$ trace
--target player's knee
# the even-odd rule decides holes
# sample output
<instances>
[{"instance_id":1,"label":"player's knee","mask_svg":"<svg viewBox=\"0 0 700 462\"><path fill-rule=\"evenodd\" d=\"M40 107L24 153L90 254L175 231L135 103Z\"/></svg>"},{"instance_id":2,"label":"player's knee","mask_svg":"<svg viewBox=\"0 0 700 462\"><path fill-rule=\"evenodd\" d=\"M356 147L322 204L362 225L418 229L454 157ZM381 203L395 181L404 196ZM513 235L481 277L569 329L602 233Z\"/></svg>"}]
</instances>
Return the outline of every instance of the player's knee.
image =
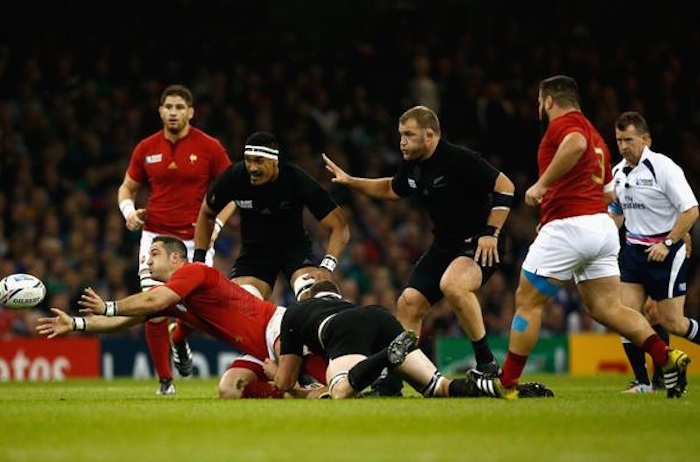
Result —
<instances>
[{"instance_id":1,"label":"player's knee","mask_svg":"<svg viewBox=\"0 0 700 462\"><path fill-rule=\"evenodd\" d=\"M429 309L429 305L423 296L418 291L407 289L402 292L397 301L397 311L401 317L412 319L422 319Z\"/></svg>"}]
</instances>

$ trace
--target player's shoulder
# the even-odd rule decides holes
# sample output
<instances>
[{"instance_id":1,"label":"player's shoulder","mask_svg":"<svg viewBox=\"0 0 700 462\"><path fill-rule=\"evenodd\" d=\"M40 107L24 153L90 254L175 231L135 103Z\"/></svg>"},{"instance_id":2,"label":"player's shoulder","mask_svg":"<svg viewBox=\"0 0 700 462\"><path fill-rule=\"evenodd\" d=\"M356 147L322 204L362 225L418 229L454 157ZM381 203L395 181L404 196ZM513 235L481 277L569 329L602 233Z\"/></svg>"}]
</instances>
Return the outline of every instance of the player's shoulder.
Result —
<instances>
[{"instance_id":1,"label":"player's shoulder","mask_svg":"<svg viewBox=\"0 0 700 462\"><path fill-rule=\"evenodd\" d=\"M223 146L219 139L211 135L196 127L190 127L190 131L189 136L194 140L200 143L208 144L223 149Z\"/></svg>"},{"instance_id":2,"label":"player's shoulder","mask_svg":"<svg viewBox=\"0 0 700 462\"><path fill-rule=\"evenodd\" d=\"M137 144L137 148L149 148L157 145L161 145L165 140L163 129L159 131L154 133L141 139Z\"/></svg>"},{"instance_id":3,"label":"player's shoulder","mask_svg":"<svg viewBox=\"0 0 700 462\"><path fill-rule=\"evenodd\" d=\"M212 270L219 271L213 268L212 268L201 262L190 262L186 263L175 271L175 274L181 275L184 274L192 274L199 273L204 274L208 273Z\"/></svg>"}]
</instances>

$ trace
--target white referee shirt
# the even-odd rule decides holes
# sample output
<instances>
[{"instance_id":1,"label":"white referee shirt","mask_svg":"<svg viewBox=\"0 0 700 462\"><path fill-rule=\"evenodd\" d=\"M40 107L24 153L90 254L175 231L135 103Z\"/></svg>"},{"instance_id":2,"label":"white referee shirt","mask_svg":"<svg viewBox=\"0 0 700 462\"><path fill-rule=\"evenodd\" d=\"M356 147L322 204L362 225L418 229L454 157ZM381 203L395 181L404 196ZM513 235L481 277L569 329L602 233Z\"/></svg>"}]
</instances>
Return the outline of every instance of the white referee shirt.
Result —
<instances>
[{"instance_id":1,"label":"white referee shirt","mask_svg":"<svg viewBox=\"0 0 700 462\"><path fill-rule=\"evenodd\" d=\"M682 170L675 162L665 155L652 151L646 146L636 167L632 168L624 159L613 168L613 181L619 208L612 206L611 210L624 215L627 232L626 238L629 243L635 244L652 245L662 241L672 229L681 213L697 205L698 202Z\"/></svg>"}]
</instances>

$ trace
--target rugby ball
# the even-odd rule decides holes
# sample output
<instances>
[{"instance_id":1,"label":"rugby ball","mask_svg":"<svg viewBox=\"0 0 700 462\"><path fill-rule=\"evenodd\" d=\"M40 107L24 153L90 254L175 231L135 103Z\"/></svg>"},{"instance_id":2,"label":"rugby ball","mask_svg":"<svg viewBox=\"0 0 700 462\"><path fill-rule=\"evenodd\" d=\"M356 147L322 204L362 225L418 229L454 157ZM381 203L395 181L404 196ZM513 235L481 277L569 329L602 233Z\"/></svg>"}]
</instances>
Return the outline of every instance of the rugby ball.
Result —
<instances>
[{"instance_id":1,"label":"rugby ball","mask_svg":"<svg viewBox=\"0 0 700 462\"><path fill-rule=\"evenodd\" d=\"M0 280L0 305L6 308L18 310L31 308L42 302L46 294L46 288L43 282L35 276L28 274L19 273L9 275Z\"/></svg>"}]
</instances>

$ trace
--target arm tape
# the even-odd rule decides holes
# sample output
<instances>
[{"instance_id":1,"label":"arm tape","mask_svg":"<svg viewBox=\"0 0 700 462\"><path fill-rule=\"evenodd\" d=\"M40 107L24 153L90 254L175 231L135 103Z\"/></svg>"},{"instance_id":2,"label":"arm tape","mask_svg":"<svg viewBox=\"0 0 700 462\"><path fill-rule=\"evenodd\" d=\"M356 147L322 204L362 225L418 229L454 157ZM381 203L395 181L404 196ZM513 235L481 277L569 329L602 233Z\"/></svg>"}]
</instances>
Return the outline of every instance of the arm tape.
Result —
<instances>
[{"instance_id":1,"label":"arm tape","mask_svg":"<svg viewBox=\"0 0 700 462\"><path fill-rule=\"evenodd\" d=\"M513 201L513 194L506 193L502 193L497 191L493 191L492 197L493 195L492 208L506 208L510 209Z\"/></svg>"},{"instance_id":2,"label":"arm tape","mask_svg":"<svg viewBox=\"0 0 700 462\"><path fill-rule=\"evenodd\" d=\"M73 323L72 330L75 331L83 332L87 330L87 322L85 317L74 317L73 319Z\"/></svg>"},{"instance_id":3,"label":"arm tape","mask_svg":"<svg viewBox=\"0 0 700 462\"><path fill-rule=\"evenodd\" d=\"M109 317L118 315L118 310L116 301L106 301L105 304L105 311L104 315Z\"/></svg>"},{"instance_id":4,"label":"arm tape","mask_svg":"<svg viewBox=\"0 0 700 462\"><path fill-rule=\"evenodd\" d=\"M224 224L220 219L216 218L215 221L214 227L216 232L219 233L222 229L224 226Z\"/></svg>"},{"instance_id":5,"label":"arm tape","mask_svg":"<svg viewBox=\"0 0 700 462\"><path fill-rule=\"evenodd\" d=\"M337 265L338 261L333 255L329 254L325 255L319 266L320 267L327 269L329 272L333 272Z\"/></svg>"},{"instance_id":6,"label":"arm tape","mask_svg":"<svg viewBox=\"0 0 700 462\"><path fill-rule=\"evenodd\" d=\"M119 202L119 208L124 218L127 219L131 213L135 211L135 207L134 202L132 199L125 199Z\"/></svg>"}]
</instances>

